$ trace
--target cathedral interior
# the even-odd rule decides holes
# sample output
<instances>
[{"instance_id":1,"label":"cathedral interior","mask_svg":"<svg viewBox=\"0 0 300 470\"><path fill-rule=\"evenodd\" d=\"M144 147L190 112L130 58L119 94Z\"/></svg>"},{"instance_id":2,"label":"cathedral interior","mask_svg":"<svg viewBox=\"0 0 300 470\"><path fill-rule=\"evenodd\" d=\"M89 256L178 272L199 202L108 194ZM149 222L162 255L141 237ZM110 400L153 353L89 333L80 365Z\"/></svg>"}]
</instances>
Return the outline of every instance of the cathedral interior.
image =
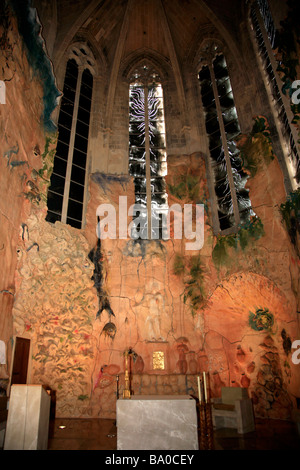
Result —
<instances>
[{"instance_id":1,"label":"cathedral interior","mask_svg":"<svg viewBox=\"0 0 300 470\"><path fill-rule=\"evenodd\" d=\"M103 422L108 449L116 437L110 430L116 418L116 403L126 389L134 396L168 396L189 395L199 400L198 377L207 376L209 401L220 397L225 387L245 389L252 404L257 433L264 424L292 431L297 448L300 425L300 236L300 69L299 2L292 0L2 0L0 7L0 177L1 181L0 222L0 397L8 403L13 385L43 385L51 396L51 423L84 423L88 435L90 423ZM5 428L6 412L1 410L0 432Z\"/></svg>"}]
</instances>

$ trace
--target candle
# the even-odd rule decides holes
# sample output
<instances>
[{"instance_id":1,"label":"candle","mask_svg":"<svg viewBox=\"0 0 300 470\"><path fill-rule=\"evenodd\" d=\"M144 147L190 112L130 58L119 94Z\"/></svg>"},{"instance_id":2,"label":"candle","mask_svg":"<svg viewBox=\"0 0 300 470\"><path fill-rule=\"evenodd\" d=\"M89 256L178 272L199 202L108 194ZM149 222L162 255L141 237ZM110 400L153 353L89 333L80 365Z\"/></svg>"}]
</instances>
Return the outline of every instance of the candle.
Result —
<instances>
[{"instance_id":1,"label":"candle","mask_svg":"<svg viewBox=\"0 0 300 470\"><path fill-rule=\"evenodd\" d=\"M206 380L206 375L204 371L203 374L204 388L204 392L205 402L207 402L207 395Z\"/></svg>"},{"instance_id":2,"label":"candle","mask_svg":"<svg viewBox=\"0 0 300 470\"><path fill-rule=\"evenodd\" d=\"M198 375L197 379L198 381L198 390L199 402L201 405L202 400L201 391L200 383L200 379Z\"/></svg>"}]
</instances>

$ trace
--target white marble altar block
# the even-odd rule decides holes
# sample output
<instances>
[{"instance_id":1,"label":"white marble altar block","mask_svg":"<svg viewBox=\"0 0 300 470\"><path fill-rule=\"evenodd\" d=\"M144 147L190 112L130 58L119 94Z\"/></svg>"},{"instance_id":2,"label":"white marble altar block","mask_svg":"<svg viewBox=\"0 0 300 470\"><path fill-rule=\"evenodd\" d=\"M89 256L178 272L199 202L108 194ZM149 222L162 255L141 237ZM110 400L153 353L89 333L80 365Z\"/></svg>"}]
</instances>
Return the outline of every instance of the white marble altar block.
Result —
<instances>
[{"instance_id":1,"label":"white marble altar block","mask_svg":"<svg viewBox=\"0 0 300 470\"><path fill-rule=\"evenodd\" d=\"M50 414L50 405L51 399L42 385L12 385L10 394L8 414L4 447L4 450L46 450L48 446L49 418Z\"/></svg>"},{"instance_id":2,"label":"white marble altar block","mask_svg":"<svg viewBox=\"0 0 300 470\"><path fill-rule=\"evenodd\" d=\"M162 396L141 395L137 396L132 396L131 399L119 399L117 402L117 450L198 450L197 414L196 407L196 401L191 397L187 395L179 396Z\"/></svg>"}]
</instances>

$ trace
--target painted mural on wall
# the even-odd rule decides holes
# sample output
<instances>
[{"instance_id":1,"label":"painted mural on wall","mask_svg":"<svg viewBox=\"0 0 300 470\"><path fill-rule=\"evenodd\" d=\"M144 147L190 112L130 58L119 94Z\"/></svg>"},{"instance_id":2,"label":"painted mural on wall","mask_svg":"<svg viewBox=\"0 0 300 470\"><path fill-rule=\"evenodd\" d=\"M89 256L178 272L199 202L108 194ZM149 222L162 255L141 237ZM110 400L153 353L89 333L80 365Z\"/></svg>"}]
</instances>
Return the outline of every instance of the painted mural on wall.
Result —
<instances>
[{"instance_id":1,"label":"painted mural on wall","mask_svg":"<svg viewBox=\"0 0 300 470\"><path fill-rule=\"evenodd\" d=\"M268 221L264 225L265 234L254 243L228 247L228 257L234 256L235 262L216 265L212 257L215 241L206 213L205 237L206 243L201 253L201 286L204 302L195 305L193 297L186 296L189 281L198 279L198 271L190 260L191 254L180 259L184 264L185 271L173 269L184 244L182 240L135 242L131 240L101 240L101 246L95 236L88 238L87 233L57 222L53 225L44 221L45 208L42 204L32 203L31 214L21 229L19 259L17 274L18 293L13 311L15 333L32 338L33 348L31 367L31 382L44 383L56 391L56 416L114 417L117 394L122 392L124 385L124 351L130 347L133 352L130 362L133 392L141 394L167 394L190 393L197 398L197 375L204 370L210 373L211 396L220 396L222 386L242 386L248 389L258 416L287 418L290 414L298 385L297 371L288 358L282 330L293 339L296 329L296 319L290 314L293 305L282 292L288 281L281 273L289 250L280 262L277 256L276 262L280 269L281 289L276 284L278 273L271 271L272 253L266 254L265 246L269 243ZM90 186L92 203L87 216L87 231L95 230L96 219L94 209L100 202L115 202L116 196L133 190L115 178L101 187L94 181ZM204 160L193 157L198 166L199 180L203 182ZM156 369L154 357L164 357L163 369ZM180 163L187 168L190 163L185 156ZM199 198L204 200L204 181ZM169 178L174 169L169 164Z\"/></svg>"},{"instance_id":2,"label":"painted mural on wall","mask_svg":"<svg viewBox=\"0 0 300 470\"><path fill-rule=\"evenodd\" d=\"M57 90L55 86L52 72L48 66L48 78L53 81L48 83L49 100L43 100L44 83L36 68L34 74L23 39L19 34L17 17L13 13L12 2L2 1L0 7L0 80L5 86L5 101L1 95L1 110L0 174L1 184L0 220L0 257L1 261L0 288L1 315L0 322L0 338L5 342L6 356L6 364L0 366L0 378L1 394L7 394L10 375L14 332L12 312L16 292L15 273L18 250L18 245L23 230L22 225L26 220L31 210L31 204L40 202L47 192L47 171L51 172L53 161L53 146L55 147L55 133L50 135L44 126L45 106L49 106L46 113L51 111L50 103L53 97L57 97ZM33 31L35 20L34 14L31 18L31 33L39 35L39 30ZM40 41L40 53L43 46ZM40 64L42 64L41 55L39 55Z\"/></svg>"},{"instance_id":3,"label":"painted mural on wall","mask_svg":"<svg viewBox=\"0 0 300 470\"><path fill-rule=\"evenodd\" d=\"M44 214L38 212L28 217L26 225L26 236L19 247L18 282L20 291L13 308L15 334L21 336L26 334L32 339L32 368L31 383L44 383L56 391L58 400L58 412L63 414L72 412L75 400L77 407L81 408L83 396L89 393L93 351L92 333L97 299L92 280L93 265L86 256L88 249L86 241L82 235L59 223L54 228L43 220Z\"/></svg>"},{"instance_id":4,"label":"painted mural on wall","mask_svg":"<svg viewBox=\"0 0 300 470\"><path fill-rule=\"evenodd\" d=\"M1 161L10 185L18 189L17 200L13 200L12 209L23 206L14 220L12 211L4 220L6 253L18 256L14 285L4 286L3 291L13 306L13 324L11 335L24 336L33 340L29 382L45 384L56 392L56 412L58 417L114 417L117 394L124 385L124 350L133 350L130 360L133 391L140 394L191 394L197 397L197 374L209 371L212 396L220 396L222 386L242 386L248 389L258 416L287 419L299 395L299 366L292 365L289 345L299 334L297 307L299 287L299 257L282 222L279 206L285 199L282 175L276 158L264 159L247 182L256 216L254 223L233 236L218 237L213 233L204 157L200 154L168 156L168 173L166 180L170 205L202 202L205 206L205 244L200 253L184 253L184 240L155 241L105 240L100 244L96 237L96 206L106 201L115 205L119 195L126 195L134 201L133 185L130 179L92 175L89 182L89 198L86 228L81 231L59 222L51 224L45 221L46 210L45 197L53 160L53 144L38 132L32 119L22 137L16 130L24 128L18 114L12 113L14 120ZM43 91L39 88L31 104L37 116L41 116ZM21 82L15 95L9 103L10 109L21 105L22 86ZM18 242L9 244L7 239L12 226ZM31 160L27 164L20 151L22 147ZM257 137L259 157L263 148L262 139ZM251 153L255 157L251 135Z\"/></svg>"}]
</instances>

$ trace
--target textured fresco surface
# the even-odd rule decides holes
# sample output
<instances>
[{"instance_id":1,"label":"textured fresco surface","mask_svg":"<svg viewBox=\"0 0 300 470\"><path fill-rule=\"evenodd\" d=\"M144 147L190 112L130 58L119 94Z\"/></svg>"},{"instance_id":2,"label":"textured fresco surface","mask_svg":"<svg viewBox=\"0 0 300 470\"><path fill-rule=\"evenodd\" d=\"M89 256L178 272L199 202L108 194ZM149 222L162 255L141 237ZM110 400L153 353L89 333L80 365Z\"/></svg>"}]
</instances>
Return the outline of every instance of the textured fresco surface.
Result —
<instances>
[{"instance_id":1,"label":"textured fresco surface","mask_svg":"<svg viewBox=\"0 0 300 470\"><path fill-rule=\"evenodd\" d=\"M293 254L279 216L274 217L273 186L269 190L270 204L260 205L257 190L253 200L264 223L264 235L248 244L245 249L229 247L225 264L214 265L212 254L216 242L206 217L204 248L200 252L185 252L185 240L154 241L114 240L96 240L96 207L101 203L113 203L117 209L118 195L126 195L133 199L132 182L96 175L90 181L90 202L86 229L82 232L58 222L52 226L44 221L44 210L35 205L26 221L26 235L21 240L17 272L17 295L13 310L15 331L19 336L25 334L33 340L32 361L32 382L46 384L56 391L57 416L88 416L114 417L117 389L121 394L124 386L124 353L129 347L132 351L130 358L133 392L141 394L165 394L190 393L197 397L197 374L209 371L212 396L220 396L222 386L240 386L248 388L257 415L288 419L299 385L299 375L291 360L291 350L286 339L294 340L297 335L296 301L292 288L297 279L298 266L295 261L294 275L287 267ZM189 172L200 180L196 200L206 202L204 163L199 154L175 159L170 159L168 180L171 185L175 175L182 174L186 182ZM191 260L201 255L201 274L193 286L202 294L196 312L191 306L191 298L185 295L191 276ZM155 369L153 353L163 353L164 361L163 369ZM187 203L192 199L184 193L181 197L170 196L170 202ZM185 265L183 272L173 267L179 253ZM269 168L273 179L278 175L278 166L273 162Z\"/></svg>"},{"instance_id":2,"label":"textured fresco surface","mask_svg":"<svg viewBox=\"0 0 300 470\"><path fill-rule=\"evenodd\" d=\"M299 236L283 223L280 207L286 200L282 171L265 135L244 136L240 144L245 156L245 169L249 174L247 186L255 216L250 224L233 235L217 237L213 233L210 195L204 156L200 152L174 153L167 156L166 189L170 205L204 204L204 247L199 251L185 251L186 240L173 239L174 226L169 241L134 241L130 239L97 240L97 207L103 203L113 204L119 217L119 196L127 196L128 208L134 201L134 180L127 175L109 175L95 171L89 177L89 197L85 227L81 231L59 222L52 224L45 222L47 189L53 163L56 136L47 134L40 122L44 112L43 87L30 66L13 18L7 18L6 33L0 37L6 44L1 53L1 65L7 90L7 104L1 108L1 138L0 171L1 185L0 216L1 302L0 335L6 346L9 359L14 336L30 338L32 347L29 368L29 383L45 384L56 393L56 417L115 417L115 401L124 388L124 352L130 348L131 386L135 394L191 394L197 397L197 374L208 371L212 396L220 397L222 386L240 386L248 389L257 416L288 419L299 395L300 380L299 367L291 362L291 345L299 336ZM7 368L1 368L1 383L7 380ZM112 157L114 169L118 165Z\"/></svg>"}]
</instances>

